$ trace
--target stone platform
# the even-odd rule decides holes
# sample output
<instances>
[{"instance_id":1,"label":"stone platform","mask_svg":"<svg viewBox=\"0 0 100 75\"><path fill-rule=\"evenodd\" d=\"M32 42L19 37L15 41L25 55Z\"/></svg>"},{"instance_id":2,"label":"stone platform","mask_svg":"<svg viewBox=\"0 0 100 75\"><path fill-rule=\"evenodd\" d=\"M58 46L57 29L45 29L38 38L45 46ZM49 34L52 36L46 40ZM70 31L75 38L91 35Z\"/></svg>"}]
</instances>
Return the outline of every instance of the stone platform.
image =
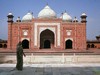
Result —
<instances>
[{"instance_id":1,"label":"stone platform","mask_svg":"<svg viewBox=\"0 0 100 75\"><path fill-rule=\"evenodd\" d=\"M93 63L88 63L90 64L86 63L84 64L24 64L24 67L22 71L19 71L15 69L16 64L0 64L0 75L100 75L100 64L96 63L95 64Z\"/></svg>"}]
</instances>

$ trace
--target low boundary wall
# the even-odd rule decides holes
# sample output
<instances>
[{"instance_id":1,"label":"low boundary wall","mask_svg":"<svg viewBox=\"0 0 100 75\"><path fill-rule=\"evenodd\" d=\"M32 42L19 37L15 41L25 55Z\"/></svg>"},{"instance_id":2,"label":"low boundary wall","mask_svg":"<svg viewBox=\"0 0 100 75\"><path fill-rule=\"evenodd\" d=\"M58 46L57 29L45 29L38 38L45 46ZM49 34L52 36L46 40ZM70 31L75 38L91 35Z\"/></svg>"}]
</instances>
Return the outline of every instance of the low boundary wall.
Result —
<instances>
[{"instance_id":1,"label":"low boundary wall","mask_svg":"<svg viewBox=\"0 0 100 75\"><path fill-rule=\"evenodd\" d=\"M25 57L23 57L24 64L25 63L100 63L100 55L74 55L76 54L72 55L64 55L64 53L61 54L63 55L33 55L35 54L28 55ZM16 63L16 55L0 55L0 63Z\"/></svg>"}]
</instances>

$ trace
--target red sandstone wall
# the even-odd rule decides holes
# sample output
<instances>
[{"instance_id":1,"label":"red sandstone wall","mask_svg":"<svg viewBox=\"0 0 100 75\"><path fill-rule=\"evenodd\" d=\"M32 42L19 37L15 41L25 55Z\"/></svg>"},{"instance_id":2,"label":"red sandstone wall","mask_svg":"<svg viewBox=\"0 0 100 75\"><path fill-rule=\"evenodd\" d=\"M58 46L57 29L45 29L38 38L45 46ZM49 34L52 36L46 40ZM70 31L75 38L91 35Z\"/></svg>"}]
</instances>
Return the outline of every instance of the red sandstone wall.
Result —
<instances>
[{"instance_id":1,"label":"red sandstone wall","mask_svg":"<svg viewBox=\"0 0 100 75\"><path fill-rule=\"evenodd\" d=\"M73 49L81 50L82 49L86 49L86 25L83 23L62 23L63 37L63 48L65 48L65 38L73 38ZM71 35L69 36L67 35L66 30L72 30Z\"/></svg>"},{"instance_id":2,"label":"red sandstone wall","mask_svg":"<svg viewBox=\"0 0 100 75\"><path fill-rule=\"evenodd\" d=\"M73 38L73 49L77 49L78 50L82 49L86 49L86 27L85 23L73 23L63 22L59 19L55 20L57 19L53 20L48 20L50 19L44 20L36 19L31 22L23 23L25 22L14 22L11 26L11 23L8 23L8 48L13 50L16 49L16 46L19 41L23 41L21 39L25 37L24 35L23 37L23 33L22 31L23 29L27 29L28 31L28 36L26 37L30 38L29 41L30 42L29 45L30 45L29 48L33 50L38 49L34 47L34 42L33 44L34 40L34 25L33 25L35 20L35 22L47 22L49 23L52 22L58 23L57 22L61 23L60 27L61 25L61 33L60 31L61 35L61 45L59 49L63 49L61 50L65 49L65 38ZM72 30L71 35L69 36L66 35L66 30Z\"/></svg>"}]
</instances>

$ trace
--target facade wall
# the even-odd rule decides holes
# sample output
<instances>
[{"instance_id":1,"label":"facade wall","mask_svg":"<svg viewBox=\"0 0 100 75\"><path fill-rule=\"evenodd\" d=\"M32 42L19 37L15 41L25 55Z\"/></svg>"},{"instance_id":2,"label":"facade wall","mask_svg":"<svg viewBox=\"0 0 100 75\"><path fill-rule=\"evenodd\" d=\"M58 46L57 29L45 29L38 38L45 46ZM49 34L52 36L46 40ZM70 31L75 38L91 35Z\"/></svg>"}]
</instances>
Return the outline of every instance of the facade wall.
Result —
<instances>
[{"instance_id":1,"label":"facade wall","mask_svg":"<svg viewBox=\"0 0 100 75\"><path fill-rule=\"evenodd\" d=\"M72 42L72 48L70 49L82 50L86 49L86 23L72 22L68 23L70 22L64 22L60 19L34 19L30 22L12 22L14 23L9 22L8 25L8 49L12 49L12 50L16 49L16 46L19 41L21 41L25 40L25 39L29 41L29 49L34 50L40 50L40 36L41 32L47 29L48 29L54 33L54 45L53 49L56 50L65 50L66 43L64 43L68 40L71 40Z\"/></svg>"},{"instance_id":2,"label":"facade wall","mask_svg":"<svg viewBox=\"0 0 100 75\"><path fill-rule=\"evenodd\" d=\"M77 50L82 49L86 49L86 30L85 32L86 28L86 25L81 23L64 23L62 27L63 33L64 34L63 37L63 45L65 49L65 43L64 42L69 39L72 40L73 44L72 43L73 48L71 49L76 49ZM71 35L68 35L68 32L71 32Z\"/></svg>"},{"instance_id":3,"label":"facade wall","mask_svg":"<svg viewBox=\"0 0 100 75\"><path fill-rule=\"evenodd\" d=\"M31 32L31 28L32 28L30 23L21 23L17 22L19 23L13 23L12 25L8 25L8 48L11 49L16 49L16 46L19 41L23 41L24 39L28 39L30 42ZM23 35L24 30L28 30L28 35L26 36Z\"/></svg>"}]
</instances>

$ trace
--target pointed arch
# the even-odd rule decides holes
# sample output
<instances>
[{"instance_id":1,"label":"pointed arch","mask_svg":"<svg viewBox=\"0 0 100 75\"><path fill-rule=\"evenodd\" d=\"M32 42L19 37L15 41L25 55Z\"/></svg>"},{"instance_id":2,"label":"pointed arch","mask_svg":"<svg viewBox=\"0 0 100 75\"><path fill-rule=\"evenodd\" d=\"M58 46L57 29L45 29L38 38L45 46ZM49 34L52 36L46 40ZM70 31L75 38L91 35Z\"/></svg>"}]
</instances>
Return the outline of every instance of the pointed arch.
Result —
<instances>
[{"instance_id":1,"label":"pointed arch","mask_svg":"<svg viewBox=\"0 0 100 75\"><path fill-rule=\"evenodd\" d=\"M91 48L94 48L96 46L93 44L92 43Z\"/></svg>"},{"instance_id":2,"label":"pointed arch","mask_svg":"<svg viewBox=\"0 0 100 75\"><path fill-rule=\"evenodd\" d=\"M87 48L90 48L92 46L89 44L88 43Z\"/></svg>"},{"instance_id":3,"label":"pointed arch","mask_svg":"<svg viewBox=\"0 0 100 75\"><path fill-rule=\"evenodd\" d=\"M4 44L4 48L7 48L7 44Z\"/></svg>"},{"instance_id":4,"label":"pointed arch","mask_svg":"<svg viewBox=\"0 0 100 75\"><path fill-rule=\"evenodd\" d=\"M29 49L29 41L26 39L25 38L22 42L22 45L23 49Z\"/></svg>"},{"instance_id":5,"label":"pointed arch","mask_svg":"<svg viewBox=\"0 0 100 75\"><path fill-rule=\"evenodd\" d=\"M72 40L69 39L65 41L65 49L72 49L73 48L72 45L73 44Z\"/></svg>"},{"instance_id":6,"label":"pointed arch","mask_svg":"<svg viewBox=\"0 0 100 75\"><path fill-rule=\"evenodd\" d=\"M54 38L55 40L54 36L54 32L50 31L52 30L47 29L45 30L40 33L40 49L43 49L47 47L47 48L51 48L51 46L54 46Z\"/></svg>"},{"instance_id":7,"label":"pointed arch","mask_svg":"<svg viewBox=\"0 0 100 75\"><path fill-rule=\"evenodd\" d=\"M2 46L4 45L0 44L0 48L4 47Z\"/></svg>"}]
</instances>

